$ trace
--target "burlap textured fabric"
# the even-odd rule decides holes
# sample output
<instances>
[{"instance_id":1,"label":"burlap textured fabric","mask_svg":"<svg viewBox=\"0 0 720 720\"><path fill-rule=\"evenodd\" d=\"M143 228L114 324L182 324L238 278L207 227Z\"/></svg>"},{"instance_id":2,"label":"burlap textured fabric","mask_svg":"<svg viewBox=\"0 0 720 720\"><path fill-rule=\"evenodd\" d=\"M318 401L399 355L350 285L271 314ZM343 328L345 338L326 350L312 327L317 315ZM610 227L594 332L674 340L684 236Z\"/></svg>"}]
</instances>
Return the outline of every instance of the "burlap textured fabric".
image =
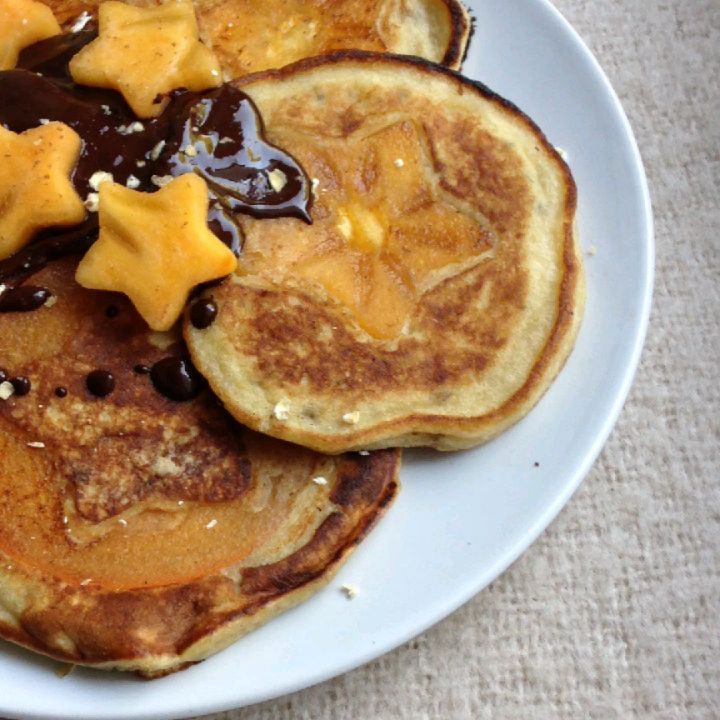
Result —
<instances>
[{"instance_id":1,"label":"burlap textured fabric","mask_svg":"<svg viewBox=\"0 0 720 720\"><path fill-rule=\"evenodd\" d=\"M611 439L583 486L547 532L505 575L450 618L409 644L363 668L303 692L251 708L212 716L215 720L478 719L713 720L720 716L720 331L720 1L555 0L561 10L595 52L622 99L636 133L649 176L656 220L657 284L648 340L634 389Z\"/></svg>"}]
</instances>

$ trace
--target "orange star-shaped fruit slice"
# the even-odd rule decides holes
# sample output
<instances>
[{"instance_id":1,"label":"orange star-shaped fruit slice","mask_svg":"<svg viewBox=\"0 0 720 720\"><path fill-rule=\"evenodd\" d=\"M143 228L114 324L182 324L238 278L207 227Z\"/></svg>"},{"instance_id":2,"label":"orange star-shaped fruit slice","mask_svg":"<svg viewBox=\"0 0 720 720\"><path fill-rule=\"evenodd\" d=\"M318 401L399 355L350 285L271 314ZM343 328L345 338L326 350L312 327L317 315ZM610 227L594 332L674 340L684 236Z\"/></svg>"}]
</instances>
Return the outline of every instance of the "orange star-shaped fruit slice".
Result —
<instances>
[{"instance_id":1,"label":"orange star-shaped fruit slice","mask_svg":"<svg viewBox=\"0 0 720 720\"><path fill-rule=\"evenodd\" d=\"M61 33L61 28L49 7L40 2L33 0L0 0L0 71L14 68L17 62L20 51L24 48L36 42Z\"/></svg>"},{"instance_id":2,"label":"orange star-shaped fruit slice","mask_svg":"<svg viewBox=\"0 0 720 720\"><path fill-rule=\"evenodd\" d=\"M79 156L81 148L81 139L70 127L58 122L51 123L16 134L0 126L0 161L2 168L0 175L0 259L10 256L30 241L35 233L44 228L77 224L85 218L85 209L69 178Z\"/></svg>"},{"instance_id":3,"label":"orange star-shaped fruit slice","mask_svg":"<svg viewBox=\"0 0 720 720\"><path fill-rule=\"evenodd\" d=\"M71 59L69 67L73 79L80 84L119 90L138 117L146 118L159 116L167 103L160 96L181 87L194 91L199 91L220 85L222 81L219 63L210 49L199 41L198 28L193 5L190 0L183 0L154 7L132 7L116 1L103 2L99 8L99 36Z\"/></svg>"},{"instance_id":4,"label":"orange star-shaped fruit slice","mask_svg":"<svg viewBox=\"0 0 720 720\"><path fill-rule=\"evenodd\" d=\"M197 175L190 173L177 177L156 193L138 192L112 182L102 183L99 192L99 238L80 262L76 274L77 283L87 288L122 292L127 295L151 328L157 331L168 330L180 316L191 289L200 283L220 278L233 272L237 264L236 256L207 228L208 190L205 181Z\"/></svg>"}]
</instances>

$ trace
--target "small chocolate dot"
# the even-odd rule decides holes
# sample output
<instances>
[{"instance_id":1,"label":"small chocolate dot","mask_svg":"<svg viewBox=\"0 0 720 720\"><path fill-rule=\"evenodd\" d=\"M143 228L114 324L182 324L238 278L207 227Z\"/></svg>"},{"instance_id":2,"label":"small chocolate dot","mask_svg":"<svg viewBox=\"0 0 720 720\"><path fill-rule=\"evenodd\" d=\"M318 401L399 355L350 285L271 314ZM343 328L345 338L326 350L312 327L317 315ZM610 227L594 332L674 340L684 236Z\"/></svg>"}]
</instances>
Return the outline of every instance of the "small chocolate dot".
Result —
<instances>
[{"instance_id":1,"label":"small chocolate dot","mask_svg":"<svg viewBox=\"0 0 720 720\"><path fill-rule=\"evenodd\" d=\"M55 388L54 393L58 398L63 398L67 396L68 392L66 388L60 386Z\"/></svg>"},{"instance_id":2,"label":"small chocolate dot","mask_svg":"<svg viewBox=\"0 0 720 720\"><path fill-rule=\"evenodd\" d=\"M116 317L119 313L119 309L117 306L113 305L109 305L106 309L105 311L105 315L109 318L111 319Z\"/></svg>"},{"instance_id":3,"label":"small chocolate dot","mask_svg":"<svg viewBox=\"0 0 720 720\"><path fill-rule=\"evenodd\" d=\"M115 380L113 376L109 371L102 369L98 369L89 373L86 378L86 386L90 393L98 397L105 397L115 390Z\"/></svg>"},{"instance_id":4,"label":"small chocolate dot","mask_svg":"<svg viewBox=\"0 0 720 720\"><path fill-rule=\"evenodd\" d=\"M201 299L192 304L190 311L190 319L193 326L198 329L206 329L213 323L217 315L218 309L217 304L211 299Z\"/></svg>"},{"instance_id":5,"label":"small chocolate dot","mask_svg":"<svg viewBox=\"0 0 720 720\"><path fill-rule=\"evenodd\" d=\"M136 364L133 369L135 373L140 374L147 374L150 372L150 368L148 365L142 364Z\"/></svg>"},{"instance_id":6,"label":"small chocolate dot","mask_svg":"<svg viewBox=\"0 0 720 720\"><path fill-rule=\"evenodd\" d=\"M16 376L18 377L11 378L10 381L13 386L14 390L14 394L17 396L22 396L27 395L30 391L32 386L30 379L24 376Z\"/></svg>"}]
</instances>

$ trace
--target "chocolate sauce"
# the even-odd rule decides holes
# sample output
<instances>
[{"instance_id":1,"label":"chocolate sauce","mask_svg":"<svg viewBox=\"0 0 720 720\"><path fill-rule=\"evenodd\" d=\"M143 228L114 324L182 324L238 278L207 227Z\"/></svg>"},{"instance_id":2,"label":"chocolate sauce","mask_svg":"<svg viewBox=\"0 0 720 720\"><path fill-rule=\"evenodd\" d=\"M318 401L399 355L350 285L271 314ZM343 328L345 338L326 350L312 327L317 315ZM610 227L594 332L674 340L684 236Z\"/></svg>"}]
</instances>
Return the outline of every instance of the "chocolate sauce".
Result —
<instances>
[{"instance_id":1,"label":"chocolate sauce","mask_svg":"<svg viewBox=\"0 0 720 720\"><path fill-rule=\"evenodd\" d=\"M68 392L66 388L61 386L56 388L55 387L54 394L59 398L64 398L67 396Z\"/></svg>"},{"instance_id":2,"label":"chocolate sauce","mask_svg":"<svg viewBox=\"0 0 720 720\"><path fill-rule=\"evenodd\" d=\"M150 368L148 365L142 364L136 364L133 369L136 374L147 374L150 372Z\"/></svg>"},{"instance_id":3,"label":"chocolate sauce","mask_svg":"<svg viewBox=\"0 0 720 720\"><path fill-rule=\"evenodd\" d=\"M18 286L7 289L0 294L0 313L33 311L40 307L51 297L52 293L47 288L35 286Z\"/></svg>"},{"instance_id":4,"label":"chocolate sauce","mask_svg":"<svg viewBox=\"0 0 720 720\"><path fill-rule=\"evenodd\" d=\"M297 162L289 154L265 141L262 121L250 98L229 84L202 94L181 89L172 93L168 106L158 118L138 120L119 92L76 85L68 73L69 59L98 35L94 29L52 37L25 48L20 56L17 69L0 72L0 124L17 133L39 125L42 120L61 121L73 128L83 140L80 157L71 180L82 199L90 192L89 179L97 171L111 172L115 181L126 184L133 175L140 190L156 191L151 177L196 172L208 182L211 198L208 221L212 230L238 255L242 248L242 231L235 213L246 213L260 218L290 216L310 222L309 209L310 201L309 180ZM59 257L84 253L97 237L97 215L91 213L84 224L71 229L47 231L33 240L32 244L0 263L0 282L16 283Z\"/></svg>"},{"instance_id":5,"label":"chocolate sauce","mask_svg":"<svg viewBox=\"0 0 720 720\"><path fill-rule=\"evenodd\" d=\"M170 136L158 163L156 174L174 176L193 171L205 179L210 189L211 196L226 213L244 212L259 218L291 216L310 222L309 209L310 196L307 178L299 164L284 151L268 143L264 138L264 127L259 112L249 97L231 85L227 84L203 94L175 92L171 103ZM275 187L271 180L271 173L275 173Z\"/></svg>"},{"instance_id":6,"label":"chocolate sauce","mask_svg":"<svg viewBox=\"0 0 720 720\"><path fill-rule=\"evenodd\" d=\"M162 359L154 364L150 371L150 377L156 390L171 400L180 401L186 401L191 400L198 396L205 386L205 381L187 358L170 356Z\"/></svg>"},{"instance_id":7,"label":"chocolate sauce","mask_svg":"<svg viewBox=\"0 0 720 720\"><path fill-rule=\"evenodd\" d=\"M218 308L216 303L211 299L200 299L192 304L190 310L190 319L193 326L198 329L205 329L211 326L217 316Z\"/></svg>"},{"instance_id":8,"label":"chocolate sauce","mask_svg":"<svg viewBox=\"0 0 720 720\"><path fill-rule=\"evenodd\" d=\"M86 377L86 387L90 393L98 397L106 397L114 391L115 387L115 379L111 372L103 369L98 369L89 373Z\"/></svg>"},{"instance_id":9,"label":"chocolate sauce","mask_svg":"<svg viewBox=\"0 0 720 720\"><path fill-rule=\"evenodd\" d=\"M105 309L105 314L107 318L112 319L118 316L119 312L119 308L114 305L110 305Z\"/></svg>"},{"instance_id":10,"label":"chocolate sauce","mask_svg":"<svg viewBox=\"0 0 720 720\"><path fill-rule=\"evenodd\" d=\"M28 377L22 376L16 376L18 377L11 378L9 382L13 385L14 391L15 396L23 396L27 395L30 391L32 386L31 382Z\"/></svg>"}]
</instances>

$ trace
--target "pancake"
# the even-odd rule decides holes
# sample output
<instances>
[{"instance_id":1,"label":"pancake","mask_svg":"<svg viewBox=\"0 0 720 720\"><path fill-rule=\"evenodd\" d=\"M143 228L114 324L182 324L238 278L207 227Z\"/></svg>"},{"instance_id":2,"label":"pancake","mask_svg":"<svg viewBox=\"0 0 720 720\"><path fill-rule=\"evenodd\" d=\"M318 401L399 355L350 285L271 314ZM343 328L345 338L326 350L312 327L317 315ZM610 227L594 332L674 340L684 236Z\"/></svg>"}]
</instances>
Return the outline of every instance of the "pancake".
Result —
<instances>
[{"instance_id":1,"label":"pancake","mask_svg":"<svg viewBox=\"0 0 720 720\"><path fill-rule=\"evenodd\" d=\"M416 55L458 69L462 63L471 32L471 20L460 0L266 0L262 3L251 0L194 0L202 38L216 53L226 74L235 77L282 66L301 59L343 49L355 49ZM95 0L41 0L52 8L61 24L69 27L83 11L93 12L100 3ZM160 4L160 0L128 0L128 4L139 6Z\"/></svg>"},{"instance_id":2,"label":"pancake","mask_svg":"<svg viewBox=\"0 0 720 720\"><path fill-rule=\"evenodd\" d=\"M55 263L34 275L31 282L49 288L57 298L55 306L26 313L0 313L0 364L9 374L29 377L31 392L0 401L0 637L64 661L108 669L132 670L149 677L166 674L207 657L322 587L395 497L399 459L398 451L328 457L256 434L237 425L207 390L189 402L173 402L155 390L149 376L132 370L137 363L152 364L179 351L173 335L152 335L123 296L84 290L73 282L74 263L69 259ZM99 367L113 372L116 390L105 397L92 396L85 384L86 375Z\"/></svg>"},{"instance_id":3,"label":"pancake","mask_svg":"<svg viewBox=\"0 0 720 720\"><path fill-rule=\"evenodd\" d=\"M199 331L186 322L185 335L193 360L232 415L256 430L331 454L365 447L428 446L443 450L466 448L492 438L526 414L546 390L571 351L582 314L584 295L583 265L573 227L577 195L569 169L538 127L521 111L486 88L444 68L408 58L353 52L309 60L236 82L255 101L265 120L269 140L289 149L314 180L313 225L292 219L242 221L246 244L233 280L209 292L220 309L212 327Z\"/></svg>"}]
</instances>

